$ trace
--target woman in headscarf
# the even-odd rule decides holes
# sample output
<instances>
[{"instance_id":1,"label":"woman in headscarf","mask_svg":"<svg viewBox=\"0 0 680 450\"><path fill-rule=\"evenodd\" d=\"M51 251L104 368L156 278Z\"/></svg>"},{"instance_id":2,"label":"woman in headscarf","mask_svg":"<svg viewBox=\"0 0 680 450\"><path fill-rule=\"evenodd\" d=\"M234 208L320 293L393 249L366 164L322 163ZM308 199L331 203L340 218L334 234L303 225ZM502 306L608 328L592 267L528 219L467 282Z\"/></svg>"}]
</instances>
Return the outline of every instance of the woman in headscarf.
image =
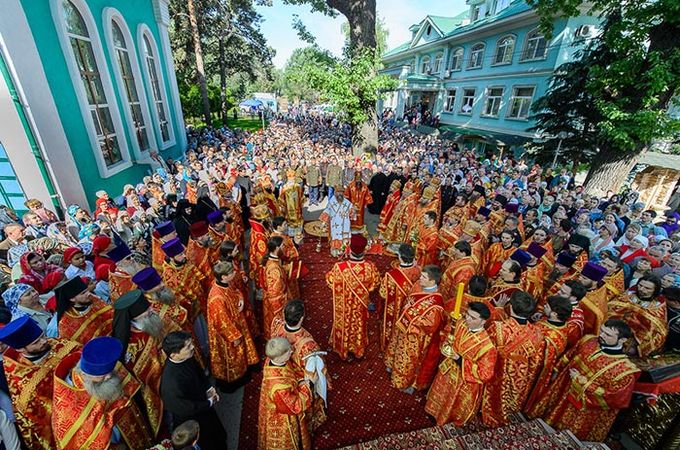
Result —
<instances>
[{"instance_id":1,"label":"woman in headscarf","mask_svg":"<svg viewBox=\"0 0 680 450\"><path fill-rule=\"evenodd\" d=\"M101 228L98 224L94 223L88 223L83 225L79 232L78 236L79 240L78 243L87 243L92 244L93 239L101 233Z\"/></svg>"},{"instance_id":2,"label":"woman in headscarf","mask_svg":"<svg viewBox=\"0 0 680 450\"><path fill-rule=\"evenodd\" d=\"M75 246L77 244L77 240L73 238L71 234L68 232L66 224L63 222L56 222L49 225L47 229L47 237L52 239L58 243L67 247Z\"/></svg>"},{"instance_id":3,"label":"woman in headscarf","mask_svg":"<svg viewBox=\"0 0 680 450\"><path fill-rule=\"evenodd\" d=\"M106 256L107 251L108 251L115 247L115 245L110 237L105 235L99 235L94 238L92 245L92 254L94 258L93 262L95 270L99 267L103 265L111 267L115 267L115 262L111 259Z\"/></svg>"},{"instance_id":4,"label":"woman in headscarf","mask_svg":"<svg viewBox=\"0 0 680 450\"><path fill-rule=\"evenodd\" d=\"M131 222L131 217L127 210L122 210L118 215L115 226L115 230L126 243L131 239L134 234L133 225Z\"/></svg>"},{"instance_id":5,"label":"woman in headscarf","mask_svg":"<svg viewBox=\"0 0 680 450\"><path fill-rule=\"evenodd\" d=\"M623 245L619 247L620 257L623 262L629 265L634 259L642 256L646 256L646 249L648 246L648 239L641 235L636 235L631 241L630 246Z\"/></svg>"},{"instance_id":6,"label":"woman in headscarf","mask_svg":"<svg viewBox=\"0 0 680 450\"><path fill-rule=\"evenodd\" d=\"M77 204L68 205L67 212L68 217L67 220L68 231L74 238L79 239L79 234L84 225L88 224L92 221L88 213Z\"/></svg>"},{"instance_id":7,"label":"woman in headscarf","mask_svg":"<svg viewBox=\"0 0 680 450\"><path fill-rule=\"evenodd\" d=\"M18 281L20 283L29 285L35 289L40 294L44 294L43 284L46 276L53 272L63 270L57 265L47 264L43 256L35 252L29 252L21 256L20 263L22 274Z\"/></svg>"},{"instance_id":8,"label":"woman in headscarf","mask_svg":"<svg viewBox=\"0 0 680 450\"><path fill-rule=\"evenodd\" d=\"M615 240L618 233L617 227L612 222L601 226L598 232L598 236L594 239L591 239L591 247L590 249L591 259L594 263L599 261L601 252L607 250L613 250L615 247Z\"/></svg>"},{"instance_id":9,"label":"woman in headscarf","mask_svg":"<svg viewBox=\"0 0 680 450\"><path fill-rule=\"evenodd\" d=\"M58 337L57 324L54 315L45 310L40 300L38 292L33 288L26 284L16 284L5 291L2 295L5 304L12 313L12 321L21 317L28 316L37 322L41 329L46 333L47 337Z\"/></svg>"}]
</instances>

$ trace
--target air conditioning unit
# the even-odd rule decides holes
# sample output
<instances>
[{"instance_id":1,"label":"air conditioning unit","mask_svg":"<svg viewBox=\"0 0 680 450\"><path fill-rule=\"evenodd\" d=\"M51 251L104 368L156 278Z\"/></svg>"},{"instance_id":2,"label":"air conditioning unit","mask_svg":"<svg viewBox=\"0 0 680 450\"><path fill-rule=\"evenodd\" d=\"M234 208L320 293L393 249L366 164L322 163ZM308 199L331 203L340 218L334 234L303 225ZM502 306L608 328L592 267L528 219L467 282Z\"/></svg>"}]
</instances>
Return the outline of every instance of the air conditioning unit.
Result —
<instances>
[{"instance_id":1,"label":"air conditioning unit","mask_svg":"<svg viewBox=\"0 0 680 450\"><path fill-rule=\"evenodd\" d=\"M451 74L451 71L450 70L446 70L444 73L444 78L450 78Z\"/></svg>"},{"instance_id":2,"label":"air conditioning unit","mask_svg":"<svg viewBox=\"0 0 680 450\"><path fill-rule=\"evenodd\" d=\"M579 27L578 27L576 31L576 36L580 38L587 38L593 36L595 33L595 27L592 25L583 25Z\"/></svg>"}]
</instances>

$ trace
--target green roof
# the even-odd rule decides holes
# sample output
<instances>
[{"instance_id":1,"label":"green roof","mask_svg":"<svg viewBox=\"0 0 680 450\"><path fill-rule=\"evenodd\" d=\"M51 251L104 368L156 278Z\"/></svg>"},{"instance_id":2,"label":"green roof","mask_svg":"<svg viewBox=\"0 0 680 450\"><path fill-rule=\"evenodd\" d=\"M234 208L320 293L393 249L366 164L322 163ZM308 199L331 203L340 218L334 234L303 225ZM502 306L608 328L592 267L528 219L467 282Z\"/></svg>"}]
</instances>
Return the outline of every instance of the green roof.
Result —
<instances>
[{"instance_id":1,"label":"green roof","mask_svg":"<svg viewBox=\"0 0 680 450\"><path fill-rule=\"evenodd\" d=\"M434 82L439 81L439 78L435 76L422 74L412 74L407 76L407 81L421 81Z\"/></svg>"},{"instance_id":2,"label":"green roof","mask_svg":"<svg viewBox=\"0 0 680 450\"><path fill-rule=\"evenodd\" d=\"M514 0L509 5L496 15L492 16L487 16L467 25L461 26L462 21L469 17L469 10L466 10L454 17L428 16L430 19L445 35L442 39L465 33L488 24L494 22L531 10L531 8L525 0ZM409 41L400 45L386 52L381 56L386 57L392 56L409 49L413 41Z\"/></svg>"}]
</instances>

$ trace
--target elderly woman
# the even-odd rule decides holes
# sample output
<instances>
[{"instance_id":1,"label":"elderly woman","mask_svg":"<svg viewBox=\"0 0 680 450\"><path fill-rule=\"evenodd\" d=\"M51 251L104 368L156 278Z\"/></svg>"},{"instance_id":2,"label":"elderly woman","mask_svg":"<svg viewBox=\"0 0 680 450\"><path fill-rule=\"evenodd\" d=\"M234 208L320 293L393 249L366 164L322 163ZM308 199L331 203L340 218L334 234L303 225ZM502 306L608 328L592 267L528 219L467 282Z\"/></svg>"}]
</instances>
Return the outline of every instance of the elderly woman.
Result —
<instances>
[{"instance_id":1,"label":"elderly woman","mask_svg":"<svg viewBox=\"0 0 680 450\"><path fill-rule=\"evenodd\" d=\"M614 224L609 223L602 225L599 229L597 238L591 240L591 245L590 249L591 259L595 262L599 261L601 252L607 250L612 250L615 246L615 239L617 235L618 229Z\"/></svg>"},{"instance_id":2,"label":"elderly woman","mask_svg":"<svg viewBox=\"0 0 680 450\"><path fill-rule=\"evenodd\" d=\"M58 337L56 316L46 311L40 300L40 296L36 290L27 284L16 284L5 291L2 295L5 304L12 314L12 321L24 316L28 316L35 320L48 337Z\"/></svg>"}]
</instances>

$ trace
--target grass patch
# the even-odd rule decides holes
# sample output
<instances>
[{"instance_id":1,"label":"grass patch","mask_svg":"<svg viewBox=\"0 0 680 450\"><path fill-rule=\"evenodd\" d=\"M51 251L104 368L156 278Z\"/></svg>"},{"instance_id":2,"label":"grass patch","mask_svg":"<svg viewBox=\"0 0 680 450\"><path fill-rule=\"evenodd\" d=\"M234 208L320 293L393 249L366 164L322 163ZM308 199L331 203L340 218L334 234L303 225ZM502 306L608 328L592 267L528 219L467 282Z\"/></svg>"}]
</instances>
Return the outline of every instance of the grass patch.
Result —
<instances>
[{"instance_id":1,"label":"grass patch","mask_svg":"<svg viewBox=\"0 0 680 450\"><path fill-rule=\"evenodd\" d=\"M257 116L251 119L248 115L239 117L238 119L234 120L230 114L226 123L228 128L233 129L239 128L245 131L259 131L262 127L262 120L257 118ZM197 129L205 128L205 122L199 118L185 118L187 124L192 126ZM215 128L221 128L223 125L223 121L215 114L213 115L212 126ZM265 121L265 125L269 125L269 121Z\"/></svg>"}]
</instances>

